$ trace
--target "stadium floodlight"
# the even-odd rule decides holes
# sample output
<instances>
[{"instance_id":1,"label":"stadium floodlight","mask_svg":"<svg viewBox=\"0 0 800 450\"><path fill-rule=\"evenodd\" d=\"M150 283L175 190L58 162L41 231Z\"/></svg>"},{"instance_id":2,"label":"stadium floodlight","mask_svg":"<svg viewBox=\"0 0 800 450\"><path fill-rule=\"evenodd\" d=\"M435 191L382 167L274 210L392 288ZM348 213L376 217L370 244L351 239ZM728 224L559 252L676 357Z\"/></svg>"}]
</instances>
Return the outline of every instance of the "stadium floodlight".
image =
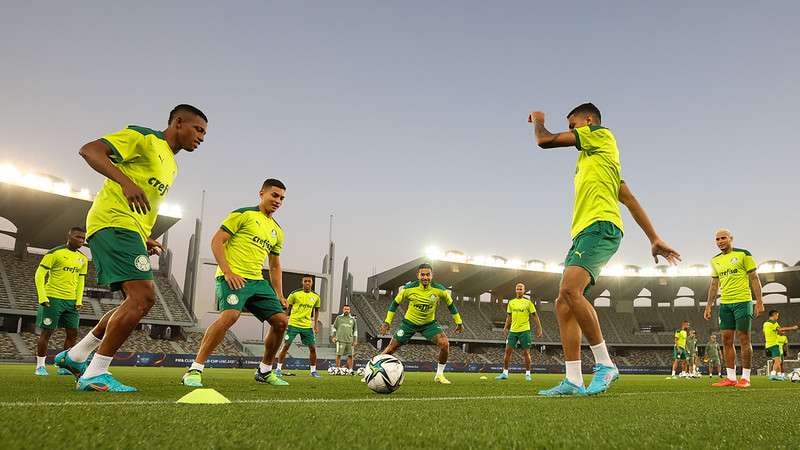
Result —
<instances>
[{"instance_id":1,"label":"stadium floodlight","mask_svg":"<svg viewBox=\"0 0 800 450\"><path fill-rule=\"evenodd\" d=\"M528 270L537 271L541 271L545 270L545 263L541 261L537 260L530 260L526 263L526 267Z\"/></svg>"},{"instance_id":2,"label":"stadium floodlight","mask_svg":"<svg viewBox=\"0 0 800 450\"><path fill-rule=\"evenodd\" d=\"M518 258L514 258L507 262L506 266L508 267L515 268L521 268L525 265L524 264L522 260Z\"/></svg>"},{"instance_id":3,"label":"stadium floodlight","mask_svg":"<svg viewBox=\"0 0 800 450\"><path fill-rule=\"evenodd\" d=\"M62 181L58 181L57 178L30 172L23 171L13 165L5 163L0 165L0 182L28 188L49 193L91 201L92 197L88 189L82 189L76 192L69 183Z\"/></svg>"},{"instance_id":4,"label":"stadium floodlight","mask_svg":"<svg viewBox=\"0 0 800 450\"><path fill-rule=\"evenodd\" d=\"M676 277L680 275L679 270L676 266L670 266L665 270L665 275L669 277Z\"/></svg>"},{"instance_id":5,"label":"stadium floodlight","mask_svg":"<svg viewBox=\"0 0 800 450\"><path fill-rule=\"evenodd\" d=\"M552 273L563 273L564 269L564 264L548 263L545 266L545 271Z\"/></svg>"},{"instance_id":6,"label":"stadium floodlight","mask_svg":"<svg viewBox=\"0 0 800 450\"><path fill-rule=\"evenodd\" d=\"M601 276L615 276L617 277L625 275L625 269L623 265L618 264L614 265L609 265L604 267L601 271Z\"/></svg>"},{"instance_id":7,"label":"stadium floodlight","mask_svg":"<svg viewBox=\"0 0 800 450\"><path fill-rule=\"evenodd\" d=\"M445 258L447 261L463 263L467 262L467 256L463 252L456 250L448 250L445 254Z\"/></svg>"},{"instance_id":8,"label":"stadium floodlight","mask_svg":"<svg viewBox=\"0 0 800 450\"><path fill-rule=\"evenodd\" d=\"M640 276L647 277L654 277L658 276L663 275L663 272L658 269L654 267L645 267L639 271Z\"/></svg>"},{"instance_id":9,"label":"stadium floodlight","mask_svg":"<svg viewBox=\"0 0 800 450\"><path fill-rule=\"evenodd\" d=\"M159 215L167 216L177 218L182 218L182 209L179 205L167 203L162 203L159 208Z\"/></svg>"},{"instance_id":10,"label":"stadium floodlight","mask_svg":"<svg viewBox=\"0 0 800 450\"><path fill-rule=\"evenodd\" d=\"M505 266L507 262L506 258L499 256L494 255L489 257L488 264L492 266L499 267L503 267Z\"/></svg>"},{"instance_id":11,"label":"stadium floodlight","mask_svg":"<svg viewBox=\"0 0 800 450\"><path fill-rule=\"evenodd\" d=\"M445 255L444 254L438 247L434 246L428 246L425 251L425 255L427 259L433 260L437 260L441 259Z\"/></svg>"}]
</instances>

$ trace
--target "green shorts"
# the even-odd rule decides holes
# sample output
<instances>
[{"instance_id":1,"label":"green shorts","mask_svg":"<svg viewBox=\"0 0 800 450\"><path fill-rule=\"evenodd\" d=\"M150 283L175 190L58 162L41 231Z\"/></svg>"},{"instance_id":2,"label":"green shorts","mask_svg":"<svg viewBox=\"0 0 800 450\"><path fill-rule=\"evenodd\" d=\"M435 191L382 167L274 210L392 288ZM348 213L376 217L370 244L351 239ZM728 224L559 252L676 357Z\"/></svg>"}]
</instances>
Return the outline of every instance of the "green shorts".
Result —
<instances>
[{"instance_id":1,"label":"green shorts","mask_svg":"<svg viewBox=\"0 0 800 450\"><path fill-rule=\"evenodd\" d=\"M506 347L514 349L529 349L531 346L531 333L530 329L525 331L517 332L509 332L506 342Z\"/></svg>"},{"instance_id":2,"label":"green shorts","mask_svg":"<svg viewBox=\"0 0 800 450\"><path fill-rule=\"evenodd\" d=\"M780 351L780 347L778 345L775 345L768 347L765 349L767 357L770 358L780 358L782 355Z\"/></svg>"},{"instance_id":3,"label":"green shorts","mask_svg":"<svg viewBox=\"0 0 800 450\"><path fill-rule=\"evenodd\" d=\"M708 364L713 366L717 366L720 365L720 358L718 357L710 357L708 360Z\"/></svg>"},{"instance_id":4,"label":"green shorts","mask_svg":"<svg viewBox=\"0 0 800 450\"><path fill-rule=\"evenodd\" d=\"M673 354L673 359L678 360L686 360L687 358L687 353L685 349L685 348L674 347Z\"/></svg>"},{"instance_id":5,"label":"green shorts","mask_svg":"<svg viewBox=\"0 0 800 450\"><path fill-rule=\"evenodd\" d=\"M80 320L79 313L75 306L76 300L65 300L51 297L49 300L50 307L46 307L40 304L37 309L37 315L36 326L41 329L46 330L53 330L61 328L70 329L78 329Z\"/></svg>"},{"instance_id":6,"label":"green shorts","mask_svg":"<svg viewBox=\"0 0 800 450\"><path fill-rule=\"evenodd\" d=\"M237 290L230 289L223 276L216 277L216 296L218 304L218 309L221 311L233 309L241 311L245 308L262 322L267 321L272 315L284 312L283 306L269 283L265 280L245 280L245 286Z\"/></svg>"},{"instance_id":7,"label":"green shorts","mask_svg":"<svg viewBox=\"0 0 800 450\"><path fill-rule=\"evenodd\" d=\"M591 276L590 284L585 287L584 294L588 294L591 287L600 275L601 270L616 252L622 240L622 231L613 223L606 221L598 221L588 226L576 236L564 262L564 267L575 266L584 268Z\"/></svg>"},{"instance_id":8,"label":"green shorts","mask_svg":"<svg viewBox=\"0 0 800 450\"><path fill-rule=\"evenodd\" d=\"M90 236L88 242L97 272L98 283L102 285L108 285L112 291L121 290L123 282L135 280L153 280L150 260L145 244L139 234L130 230L119 228L103 228Z\"/></svg>"},{"instance_id":9,"label":"green shorts","mask_svg":"<svg viewBox=\"0 0 800 450\"><path fill-rule=\"evenodd\" d=\"M752 301L724 304L720 304L719 321L720 330L736 330L742 332L750 332L753 316L753 305Z\"/></svg>"},{"instance_id":10,"label":"green shorts","mask_svg":"<svg viewBox=\"0 0 800 450\"><path fill-rule=\"evenodd\" d=\"M301 344L308 346L315 346L315 336L312 328L300 328L295 326L289 325L286 334L284 338L287 344L291 344L294 340L295 336L299 334L301 337Z\"/></svg>"},{"instance_id":11,"label":"green shorts","mask_svg":"<svg viewBox=\"0 0 800 450\"><path fill-rule=\"evenodd\" d=\"M688 352L687 350L687 360L694 360L694 359L696 356L696 352Z\"/></svg>"},{"instance_id":12,"label":"green shorts","mask_svg":"<svg viewBox=\"0 0 800 450\"><path fill-rule=\"evenodd\" d=\"M351 342L340 342L336 341L336 356L353 356L354 354L353 346Z\"/></svg>"},{"instance_id":13,"label":"green shorts","mask_svg":"<svg viewBox=\"0 0 800 450\"><path fill-rule=\"evenodd\" d=\"M444 332L443 330L436 320L422 325L417 325L405 319L403 319L398 329L393 336L399 343L404 344L408 342L412 338L415 333L421 333L428 341L432 341L433 337Z\"/></svg>"}]
</instances>

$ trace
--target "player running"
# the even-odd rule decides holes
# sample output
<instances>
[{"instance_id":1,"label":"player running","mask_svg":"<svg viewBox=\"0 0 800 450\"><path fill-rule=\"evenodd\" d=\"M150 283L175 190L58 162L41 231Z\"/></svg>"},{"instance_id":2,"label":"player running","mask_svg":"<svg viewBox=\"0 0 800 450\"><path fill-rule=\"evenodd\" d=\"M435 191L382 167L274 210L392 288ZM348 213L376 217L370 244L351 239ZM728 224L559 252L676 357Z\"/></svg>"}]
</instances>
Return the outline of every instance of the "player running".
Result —
<instances>
[{"instance_id":1,"label":"player running","mask_svg":"<svg viewBox=\"0 0 800 450\"><path fill-rule=\"evenodd\" d=\"M180 104L170 112L167 129L160 131L133 125L86 144L80 150L80 154L93 169L106 177L103 187L97 195L87 215L87 237L100 284L109 285L112 291L123 290L125 298L121 304L104 315L92 331L68 351L63 351L56 356L55 364L68 370L78 377L77 389L85 391L136 392L135 388L119 383L107 370L114 356L155 302L156 295L149 255L160 254L164 248L149 236L157 218L159 208L171 187L177 172L176 154L183 149L191 153L203 142L207 129L207 118L203 112L191 105ZM98 349L87 368L86 362L91 352Z\"/></svg>"},{"instance_id":2,"label":"player running","mask_svg":"<svg viewBox=\"0 0 800 450\"><path fill-rule=\"evenodd\" d=\"M716 335L712 334L709 341L706 346L705 351L705 355L707 359L709 379L713 377L713 373L715 368L719 377L722 378L720 359L720 350Z\"/></svg>"},{"instance_id":3,"label":"player running","mask_svg":"<svg viewBox=\"0 0 800 450\"><path fill-rule=\"evenodd\" d=\"M762 327L765 338L765 350L768 357L772 359L773 363L768 379L772 381L785 381L785 376L782 365L783 357L783 346L781 342L782 333L789 331L794 331L798 329L798 326L785 327L781 327L778 323L780 315L779 311L773 309L768 312L768 319L764 322Z\"/></svg>"},{"instance_id":4,"label":"player running","mask_svg":"<svg viewBox=\"0 0 800 450\"><path fill-rule=\"evenodd\" d=\"M507 310L507 316L503 332L507 337L504 358L503 372L494 379L501 380L508 380L508 370L514 348L522 349L526 369L525 376L525 381L531 381L531 356L530 352L531 342L531 331L530 318L533 317L536 327L536 337L542 337L542 327L533 302L524 296L526 289L525 283L517 283L515 287L516 297L508 301Z\"/></svg>"},{"instance_id":5,"label":"player running","mask_svg":"<svg viewBox=\"0 0 800 450\"><path fill-rule=\"evenodd\" d=\"M733 386L737 388L746 388L750 386L751 362L752 358L751 327L754 311L751 288L756 297L755 310L755 317L759 316L764 310L760 280L757 273L757 266L749 251L733 247L733 235L729 230L721 229L715 233L716 246L722 251L711 259L712 278L708 292L707 303L704 313L705 320L710 320L712 316L712 309L716 301L717 292L721 290L719 321L723 343L727 377L712 386L719 387ZM742 371L741 379L737 382L735 367L736 352L734 345L734 330L742 351L741 359Z\"/></svg>"},{"instance_id":6,"label":"player running","mask_svg":"<svg viewBox=\"0 0 800 450\"><path fill-rule=\"evenodd\" d=\"M317 378L322 377L316 370L316 363L317 359L315 334L319 332L318 324L320 303L320 296L311 290L313 283L313 278L308 275L302 277L302 288L292 292L287 299L289 310L289 320L283 348L279 355L276 373L278 377L282 376L282 367L289 349L296 336L300 335L302 344L307 346L309 350L310 376Z\"/></svg>"},{"instance_id":7,"label":"player running","mask_svg":"<svg viewBox=\"0 0 800 450\"><path fill-rule=\"evenodd\" d=\"M601 113L595 105L587 102L573 109L567 116L570 131L553 134L544 127L545 115L539 111L530 113L528 119L533 125L538 146L544 149L560 147L575 147L579 152L574 180L575 191L571 235L573 243L566 257L556 308L566 368L566 379L552 389L540 391L540 395L555 396L598 394L606 391L620 374L610 357L595 310L585 296L600 274L601 270L618 249L622 238L623 228L619 206L620 202L626 206L651 243L651 253L657 262L659 254L672 264L680 260L680 255L659 237L649 218L626 183L621 178L621 169L616 141L611 131L601 125ZM593 378L588 388L584 388L581 367L580 347L582 335L586 337L596 362Z\"/></svg>"},{"instance_id":8,"label":"player running","mask_svg":"<svg viewBox=\"0 0 800 450\"><path fill-rule=\"evenodd\" d=\"M37 341L37 363L34 375L43 376L48 375L45 365L49 340L54 330L60 328L65 329L64 351L76 344L80 319L79 312L82 306L83 292L88 265L88 258L79 250L84 244L86 235L83 227L74 227L69 230L66 244L51 249L42 259L35 273L35 283L39 305L37 309L37 327L42 330ZM58 375L70 375L68 369L58 368Z\"/></svg>"},{"instance_id":9,"label":"player running","mask_svg":"<svg viewBox=\"0 0 800 450\"><path fill-rule=\"evenodd\" d=\"M681 327L675 332L674 336L673 363L671 376L668 379L675 379L678 377L687 377L687 351L686 346L688 335L687 331L689 327L689 322L684 320L681 324ZM676 378L676 373L680 362L681 367L681 371Z\"/></svg>"},{"instance_id":10,"label":"player running","mask_svg":"<svg viewBox=\"0 0 800 450\"><path fill-rule=\"evenodd\" d=\"M244 307L260 321L269 323L270 329L265 339L264 356L255 373L255 381L277 386L289 385L272 371L273 361L288 323L288 316L283 312L287 304L283 294L280 255L284 238L283 232L273 216L285 199L285 185L277 179L267 179L263 184L259 193L260 201L257 206L241 208L230 213L212 238L211 248L218 265L216 272L216 298L220 315L206 330L196 357L182 379L183 384L192 387L202 387L202 374L206 360L224 339L227 332L238 320ZM262 271L266 259L268 263L270 283L265 280Z\"/></svg>"},{"instance_id":11,"label":"player running","mask_svg":"<svg viewBox=\"0 0 800 450\"><path fill-rule=\"evenodd\" d=\"M351 309L349 305L342 306L342 314L337 317L331 327L331 340L336 346L336 358L335 356L336 368L341 367L341 357L347 355L347 368L352 371L354 362L353 358L354 354L354 349L357 343L357 323L355 318L351 316Z\"/></svg>"},{"instance_id":12,"label":"player running","mask_svg":"<svg viewBox=\"0 0 800 450\"><path fill-rule=\"evenodd\" d=\"M686 338L686 351L688 371L686 375L687 378L692 378L697 376L697 366L696 362L697 356L697 341L696 330L690 329Z\"/></svg>"},{"instance_id":13,"label":"player running","mask_svg":"<svg viewBox=\"0 0 800 450\"><path fill-rule=\"evenodd\" d=\"M446 287L438 283L433 282L433 272L430 264L424 263L418 267L417 275L418 281L407 283L390 304L386 317L380 328L380 334L384 335L388 333L397 308L405 300L409 300L409 306L401 323L388 345L381 353L386 354L392 354L399 348L410 341L414 334L419 332L429 341L437 345L440 349L437 370L434 381L440 384L452 384L444 375L449 352L449 341L442 328L436 320L436 310L439 300L444 301L450 310L453 320L456 325L455 333L460 333L464 330L461 317Z\"/></svg>"}]
</instances>

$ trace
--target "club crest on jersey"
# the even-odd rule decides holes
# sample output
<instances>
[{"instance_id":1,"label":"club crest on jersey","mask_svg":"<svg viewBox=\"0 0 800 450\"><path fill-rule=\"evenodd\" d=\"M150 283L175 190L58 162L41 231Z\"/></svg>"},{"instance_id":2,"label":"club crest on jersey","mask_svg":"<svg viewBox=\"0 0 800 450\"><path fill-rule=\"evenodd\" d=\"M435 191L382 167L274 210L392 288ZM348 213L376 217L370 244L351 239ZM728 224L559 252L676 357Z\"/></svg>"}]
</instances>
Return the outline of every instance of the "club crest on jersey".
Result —
<instances>
[{"instance_id":1,"label":"club crest on jersey","mask_svg":"<svg viewBox=\"0 0 800 450\"><path fill-rule=\"evenodd\" d=\"M52 324L52 319L48 317L49 318L44 318L43 323L43 324L48 326Z\"/></svg>"},{"instance_id":2,"label":"club crest on jersey","mask_svg":"<svg viewBox=\"0 0 800 450\"><path fill-rule=\"evenodd\" d=\"M272 229L271 232L271 236L274 238L278 237L277 236L277 231L274 229Z\"/></svg>"},{"instance_id":3,"label":"club crest on jersey","mask_svg":"<svg viewBox=\"0 0 800 450\"><path fill-rule=\"evenodd\" d=\"M736 258L735 256L731 258L730 262L731 264L735 264L739 261L737 257Z\"/></svg>"},{"instance_id":4,"label":"club crest on jersey","mask_svg":"<svg viewBox=\"0 0 800 450\"><path fill-rule=\"evenodd\" d=\"M436 298L437 298L435 294L431 294L430 296L430 300L436 300Z\"/></svg>"},{"instance_id":5,"label":"club crest on jersey","mask_svg":"<svg viewBox=\"0 0 800 450\"><path fill-rule=\"evenodd\" d=\"M239 303L239 299L237 295L235 294L231 294L227 296L226 301L229 305L236 305Z\"/></svg>"},{"instance_id":6,"label":"club crest on jersey","mask_svg":"<svg viewBox=\"0 0 800 450\"><path fill-rule=\"evenodd\" d=\"M134 263L135 266L139 271L146 272L151 270L151 266L150 261L148 257L144 255L140 255L135 258Z\"/></svg>"}]
</instances>

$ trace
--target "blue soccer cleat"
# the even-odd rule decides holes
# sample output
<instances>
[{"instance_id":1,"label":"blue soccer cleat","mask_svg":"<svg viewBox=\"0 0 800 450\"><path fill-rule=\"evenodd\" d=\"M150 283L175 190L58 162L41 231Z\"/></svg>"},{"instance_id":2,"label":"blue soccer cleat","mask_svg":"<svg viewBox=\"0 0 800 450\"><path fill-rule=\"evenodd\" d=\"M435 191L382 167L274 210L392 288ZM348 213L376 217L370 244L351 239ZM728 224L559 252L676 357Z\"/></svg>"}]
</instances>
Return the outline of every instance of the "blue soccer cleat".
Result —
<instances>
[{"instance_id":1,"label":"blue soccer cleat","mask_svg":"<svg viewBox=\"0 0 800 450\"><path fill-rule=\"evenodd\" d=\"M278 377L282 377L282 370L280 369L275 369L275 375Z\"/></svg>"},{"instance_id":2,"label":"blue soccer cleat","mask_svg":"<svg viewBox=\"0 0 800 450\"><path fill-rule=\"evenodd\" d=\"M72 373L68 370L64 368L60 368L60 366L57 371L57 374L60 375L72 375Z\"/></svg>"},{"instance_id":3,"label":"blue soccer cleat","mask_svg":"<svg viewBox=\"0 0 800 450\"><path fill-rule=\"evenodd\" d=\"M40 367L37 367L34 372L36 376L48 376L49 374L44 366Z\"/></svg>"},{"instance_id":4,"label":"blue soccer cleat","mask_svg":"<svg viewBox=\"0 0 800 450\"><path fill-rule=\"evenodd\" d=\"M88 360L84 362L76 362L69 358L67 349L56 355L54 359L54 364L61 369L62 368L68 371L77 378L80 378L83 374L88 366Z\"/></svg>"},{"instance_id":5,"label":"blue soccer cleat","mask_svg":"<svg viewBox=\"0 0 800 450\"><path fill-rule=\"evenodd\" d=\"M114 378L108 372L94 377L88 378L82 377L78 379L76 389L80 391L95 391L104 392L127 393L137 392L136 388L122 384Z\"/></svg>"},{"instance_id":6,"label":"blue soccer cleat","mask_svg":"<svg viewBox=\"0 0 800 450\"><path fill-rule=\"evenodd\" d=\"M508 375L509 374L502 373L494 378L496 379L494 380L506 380L509 378Z\"/></svg>"},{"instance_id":7,"label":"blue soccer cleat","mask_svg":"<svg viewBox=\"0 0 800 450\"><path fill-rule=\"evenodd\" d=\"M617 368L613 366L608 366L600 364L596 364L594 368L594 374L590 384L586 390L587 395L596 395L607 391L613 382L619 378L619 372Z\"/></svg>"},{"instance_id":8,"label":"blue soccer cleat","mask_svg":"<svg viewBox=\"0 0 800 450\"><path fill-rule=\"evenodd\" d=\"M316 371L312 371L314 372L310 372L310 376L314 378L319 378L323 377Z\"/></svg>"},{"instance_id":9,"label":"blue soccer cleat","mask_svg":"<svg viewBox=\"0 0 800 450\"><path fill-rule=\"evenodd\" d=\"M542 396L552 397L571 396L586 396L587 394L586 389L582 386L578 386L565 379L561 383L553 388L546 390L541 390L538 394Z\"/></svg>"}]
</instances>

